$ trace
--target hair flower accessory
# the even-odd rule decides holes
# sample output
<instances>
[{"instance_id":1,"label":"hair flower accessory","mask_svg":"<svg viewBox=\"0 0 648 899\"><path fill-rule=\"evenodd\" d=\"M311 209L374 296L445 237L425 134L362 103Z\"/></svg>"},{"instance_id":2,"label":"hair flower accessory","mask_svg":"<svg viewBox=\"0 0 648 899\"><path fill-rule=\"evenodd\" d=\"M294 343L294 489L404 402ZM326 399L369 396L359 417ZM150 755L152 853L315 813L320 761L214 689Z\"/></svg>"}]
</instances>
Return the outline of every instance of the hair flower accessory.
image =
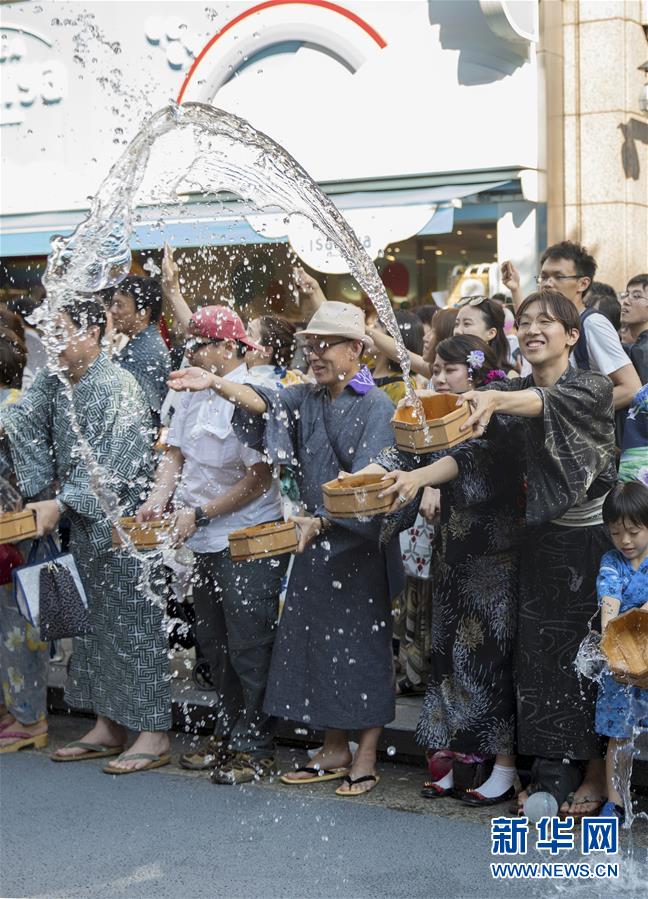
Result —
<instances>
[{"instance_id":1,"label":"hair flower accessory","mask_svg":"<svg viewBox=\"0 0 648 899\"><path fill-rule=\"evenodd\" d=\"M490 383L494 381L504 381L508 380L507 376L505 372L499 369L493 369L486 374L485 383Z\"/></svg>"},{"instance_id":2,"label":"hair flower accessory","mask_svg":"<svg viewBox=\"0 0 648 899\"><path fill-rule=\"evenodd\" d=\"M485 355L483 351L479 350L472 350L466 358L469 374L472 379L473 372L483 367L485 360Z\"/></svg>"}]
</instances>

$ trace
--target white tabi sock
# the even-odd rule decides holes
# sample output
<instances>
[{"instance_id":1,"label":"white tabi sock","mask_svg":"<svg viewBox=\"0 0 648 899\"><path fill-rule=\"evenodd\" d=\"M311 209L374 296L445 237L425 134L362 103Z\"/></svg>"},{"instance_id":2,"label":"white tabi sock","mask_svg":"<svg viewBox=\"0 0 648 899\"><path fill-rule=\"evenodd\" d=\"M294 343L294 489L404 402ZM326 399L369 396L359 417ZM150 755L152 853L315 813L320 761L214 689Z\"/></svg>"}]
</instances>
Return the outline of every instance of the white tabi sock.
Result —
<instances>
[{"instance_id":1,"label":"white tabi sock","mask_svg":"<svg viewBox=\"0 0 648 899\"><path fill-rule=\"evenodd\" d=\"M516 767L507 767L499 765L494 765L491 775L484 784L474 789L481 795L486 798L495 798L504 794L512 786L516 771Z\"/></svg>"},{"instance_id":2,"label":"white tabi sock","mask_svg":"<svg viewBox=\"0 0 648 899\"><path fill-rule=\"evenodd\" d=\"M453 788L453 774L452 769L442 778L434 782L435 785L444 790Z\"/></svg>"}]
</instances>

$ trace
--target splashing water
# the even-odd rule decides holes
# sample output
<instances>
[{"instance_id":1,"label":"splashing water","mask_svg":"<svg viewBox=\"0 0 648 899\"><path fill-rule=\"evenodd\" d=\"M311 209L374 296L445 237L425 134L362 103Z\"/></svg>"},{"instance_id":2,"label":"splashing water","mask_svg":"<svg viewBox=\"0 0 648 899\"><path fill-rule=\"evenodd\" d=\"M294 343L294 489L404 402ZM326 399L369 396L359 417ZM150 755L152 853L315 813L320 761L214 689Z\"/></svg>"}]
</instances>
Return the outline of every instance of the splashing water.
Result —
<instances>
[{"instance_id":1,"label":"splashing water","mask_svg":"<svg viewBox=\"0 0 648 899\"><path fill-rule=\"evenodd\" d=\"M43 282L53 306L78 292L90 293L115 285L128 274L131 264L130 238L137 191L142 182L153 144L162 136L178 129L192 128L198 152L187 168L186 175L198 179L202 190L211 194L227 191L237 195L259 209L277 208L286 214L305 216L338 248L355 278L370 298L389 333L395 341L409 399L422 417L422 409L409 380L410 361L388 298L375 266L349 225L335 206L291 155L266 135L256 130L246 120L200 102L165 107L152 116L113 166L93 201L90 213L70 237L55 237Z\"/></svg>"},{"instance_id":2,"label":"splashing water","mask_svg":"<svg viewBox=\"0 0 648 899\"><path fill-rule=\"evenodd\" d=\"M182 178L198 178L202 193L231 192L259 209L277 208L288 215L304 215L339 249L357 281L371 299L382 322L395 341L409 400L423 424L426 416L410 382L410 361L389 300L374 264L339 211L304 170L283 148L241 118L205 104L168 105L152 116L127 147L100 186L87 217L69 237L54 236L43 281L47 296L41 322L51 370L59 377L69 400L70 425L77 439L77 448L88 470L91 486L105 515L119 533L124 549L141 563L140 591L152 602L163 608L162 600L152 587L154 568L168 547L168 538L157 551L139 552L120 524L121 511L118 497L110 487L110 478L96 459L78 424L74 407L72 386L58 364L59 347L54 331L55 312L68 301L117 285L130 271L132 261L130 244L137 192L143 180L152 148L162 136L180 129L193 129L197 153L176 179L176 186Z\"/></svg>"}]
</instances>

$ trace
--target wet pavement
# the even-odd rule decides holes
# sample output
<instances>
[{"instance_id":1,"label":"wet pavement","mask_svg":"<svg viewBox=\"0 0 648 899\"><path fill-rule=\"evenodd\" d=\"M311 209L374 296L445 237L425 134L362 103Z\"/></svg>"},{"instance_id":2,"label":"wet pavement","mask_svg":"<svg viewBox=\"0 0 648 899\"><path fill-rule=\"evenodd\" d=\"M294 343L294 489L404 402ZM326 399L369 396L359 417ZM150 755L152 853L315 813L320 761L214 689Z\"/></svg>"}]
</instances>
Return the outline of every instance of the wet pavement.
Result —
<instances>
[{"instance_id":1,"label":"wet pavement","mask_svg":"<svg viewBox=\"0 0 648 899\"><path fill-rule=\"evenodd\" d=\"M174 765L154 771L119 778L102 774L102 760L53 766L47 755L59 745L81 736L91 726L88 719L54 714L50 719L50 745L47 750L0 756L1 820L0 896L56 897L225 897L229 899L295 897L427 897L493 899L504 896L553 896L566 887L556 882L493 881L490 875L490 820L493 814L506 814L506 805L490 810L472 810L451 799L425 801L418 795L424 771L392 760L380 763L381 783L371 794L350 800L335 796L336 782L291 789L276 781L235 787L211 785L207 774L185 771ZM644 895L644 882L638 891L611 882L569 884L569 893L590 896ZM294 757L303 760L304 752L282 747L279 765L289 769ZM190 746L190 737L174 735L173 759ZM641 823L634 839L638 847L648 845L648 827ZM635 849L645 872L645 849Z\"/></svg>"}]
</instances>

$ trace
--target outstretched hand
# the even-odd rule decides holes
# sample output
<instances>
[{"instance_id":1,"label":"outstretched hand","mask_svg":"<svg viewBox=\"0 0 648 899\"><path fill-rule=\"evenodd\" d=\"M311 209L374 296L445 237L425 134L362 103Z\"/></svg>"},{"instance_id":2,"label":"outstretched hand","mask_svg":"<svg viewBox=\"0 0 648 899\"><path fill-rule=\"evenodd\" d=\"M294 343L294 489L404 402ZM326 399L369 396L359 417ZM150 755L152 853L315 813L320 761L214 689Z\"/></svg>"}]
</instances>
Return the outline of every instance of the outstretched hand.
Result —
<instances>
[{"instance_id":1,"label":"outstretched hand","mask_svg":"<svg viewBox=\"0 0 648 899\"><path fill-rule=\"evenodd\" d=\"M197 366L193 366L171 372L166 386L178 392L187 391L196 392L211 388L216 384L215 376L209 372Z\"/></svg>"},{"instance_id":2,"label":"outstretched hand","mask_svg":"<svg viewBox=\"0 0 648 899\"><path fill-rule=\"evenodd\" d=\"M397 470L385 475L385 479L395 477L394 484L388 484L382 492L378 494L378 498L387 497L393 497L393 502L386 514L390 514L400 510L406 506L414 500L423 485L419 481L419 471L414 471L408 472Z\"/></svg>"},{"instance_id":3,"label":"outstretched hand","mask_svg":"<svg viewBox=\"0 0 648 899\"><path fill-rule=\"evenodd\" d=\"M467 439L469 436L478 437L483 435L493 414L496 410L497 398L497 391L487 390L485 391L469 391L462 394L457 404L458 406L466 400L469 404L471 409L471 413L468 419L459 427L463 433L472 429L472 435L466 434Z\"/></svg>"},{"instance_id":4,"label":"outstretched hand","mask_svg":"<svg viewBox=\"0 0 648 899\"><path fill-rule=\"evenodd\" d=\"M296 524L298 533L299 541L296 553L301 555L310 544L321 533L321 519L309 516L292 516L289 520Z\"/></svg>"}]
</instances>

